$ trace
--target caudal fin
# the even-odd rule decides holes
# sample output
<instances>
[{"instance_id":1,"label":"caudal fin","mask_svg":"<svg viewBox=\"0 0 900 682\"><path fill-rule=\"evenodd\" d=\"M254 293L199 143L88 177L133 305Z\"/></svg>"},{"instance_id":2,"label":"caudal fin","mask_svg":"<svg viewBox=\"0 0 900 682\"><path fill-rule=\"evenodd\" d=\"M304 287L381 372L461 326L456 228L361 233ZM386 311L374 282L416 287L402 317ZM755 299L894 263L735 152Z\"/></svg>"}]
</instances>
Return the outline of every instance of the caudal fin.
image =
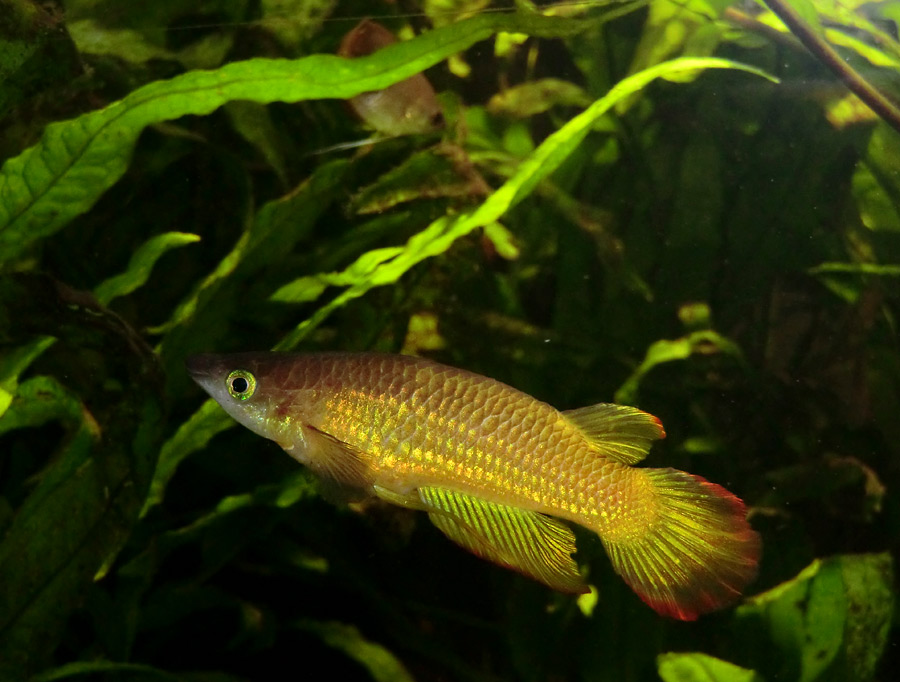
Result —
<instances>
[{"instance_id":1,"label":"caudal fin","mask_svg":"<svg viewBox=\"0 0 900 682\"><path fill-rule=\"evenodd\" d=\"M644 601L660 614L683 620L694 620L700 614L717 609L737 600L745 586L756 576L761 546L759 535L748 525L743 502L725 489L702 478L672 469L644 469L633 471L645 476L654 501L651 505L653 520L641 537L602 539L615 570Z\"/></svg>"}]
</instances>

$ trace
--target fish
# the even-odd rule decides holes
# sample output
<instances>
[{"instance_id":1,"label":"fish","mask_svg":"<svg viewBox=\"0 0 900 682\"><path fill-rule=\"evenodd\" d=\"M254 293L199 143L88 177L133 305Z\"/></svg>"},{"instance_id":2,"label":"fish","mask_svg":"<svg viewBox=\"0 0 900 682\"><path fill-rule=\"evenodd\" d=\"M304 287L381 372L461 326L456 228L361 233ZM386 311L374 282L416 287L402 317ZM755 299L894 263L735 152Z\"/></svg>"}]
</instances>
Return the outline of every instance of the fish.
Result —
<instances>
[{"instance_id":1,"label":"fish","mask_svg":"<svg viewBox=\"0 0 900 682\"><path fill-rule=\"evenodd\" d=\"M563 593L584 594L590 589L572 555L577 551L571 522L597 534L616 572L655 612L686 621L736 602L757 572L762 542L748 522L744 502L719 485L676 469L634 467L665 434L661 420L634 407L605 403L563 412L500 381L418 356L371 353L250 353L192 355L185 363L190 375L235 421L275 443L322 480L358 494L427 513L431 522L451 540L478 556L518 572Z\"/></svg>"},{"instance_id":2,"label":"fish","mask_svg":"<svg viewBox=\"0 0 900 682\"><path fill-rule=\"evenodd\" d=\"M443 110L432 85L421 72L384 89L361 94L350 99L348 103L357 116L377 132L390 136L431 133L444 126ZM347 58L364 57L397 42L395 35L382 25L366 18L343 37L337 55Z\"/></svg>"}]
</instances>

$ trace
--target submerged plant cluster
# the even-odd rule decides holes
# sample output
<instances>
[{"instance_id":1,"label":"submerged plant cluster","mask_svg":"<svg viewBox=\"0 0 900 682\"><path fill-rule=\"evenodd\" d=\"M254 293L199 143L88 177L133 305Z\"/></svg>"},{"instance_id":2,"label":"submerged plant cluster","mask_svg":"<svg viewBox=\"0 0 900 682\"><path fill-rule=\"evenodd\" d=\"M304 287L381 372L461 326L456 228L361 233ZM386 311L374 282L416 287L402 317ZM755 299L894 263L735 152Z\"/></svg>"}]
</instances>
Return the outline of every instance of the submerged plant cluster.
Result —
<instances>
[{"instance_id":1,"label":"submerged plant cluster","mask_svg":"<svg viewBox=\"0 0 900 682\"><path fill-rule=\"evenodd\" d=\"M176 680L230 682L316 676L366 680L866 681L890 679L898 663L895 561L900 537L900 113L900 1L796 0L757 4L712 0L561 1L392 0L65 0L0 0L0 637L0 680ZM668 438L655 446L647 464L689 470L727 487L746 501L764 547L760 574L739 605L687 625L659 618L613 576L597 538L579 534L577 560L597 590L576 599L471 558L411 513L370 503L339 504L277 446L239 428L191 382L182 363L193 352L267 350L380 350L424 355L502 380L563 410L609 400L639 407L662 418ZM378 38L356 46L353 31Z\"/></svg>"}]
</instances>

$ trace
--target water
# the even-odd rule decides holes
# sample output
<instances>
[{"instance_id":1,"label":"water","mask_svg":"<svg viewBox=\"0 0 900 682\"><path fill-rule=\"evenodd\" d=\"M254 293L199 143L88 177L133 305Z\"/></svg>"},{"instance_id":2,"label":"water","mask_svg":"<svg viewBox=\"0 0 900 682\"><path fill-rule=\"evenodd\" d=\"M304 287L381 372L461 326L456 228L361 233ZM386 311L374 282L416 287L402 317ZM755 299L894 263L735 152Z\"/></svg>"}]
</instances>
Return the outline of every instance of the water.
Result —
<instances>
[{"instance_id":1,"label":"water","mask_svg":"<svg viewBox=\"0 0 900 682\"><path fill-rule=\"evenodd\" d=\"M818 1L810 5L844 68L811 53L759 4L539 2L554 19L527 12L532 3L247 1L130 3L72 0L60 11L11 3L0 21L0 348L0 679L182 679L201 670L228 680L270 680L290 676L389 680L888 680L897 658L893 560L897 552L900 374L896 326L900 269L900 142L889 105L881 120L847 92L847 81L897 100L897 3L889 0L839 11ZM723 485L743 498L764 545L760 574L737 605L687 624L657 617L613 574L597 537L577 529L578 562L598 592L575 600L462 552L420 515L322 487L275 445L239 428L194 387L182 364L193 353L272 349L413 352L499 379L563 410L612 401L641 407L662 419L668 435L641 465L678 467ZM352 64L307 56L335 54L344 36L367 17L399 37L400 45ZM398 89L367 125L352 97L424 70L436 99L421 85ZM415 134L392 135L412 120Z\"/></svg>"}]
</instances>

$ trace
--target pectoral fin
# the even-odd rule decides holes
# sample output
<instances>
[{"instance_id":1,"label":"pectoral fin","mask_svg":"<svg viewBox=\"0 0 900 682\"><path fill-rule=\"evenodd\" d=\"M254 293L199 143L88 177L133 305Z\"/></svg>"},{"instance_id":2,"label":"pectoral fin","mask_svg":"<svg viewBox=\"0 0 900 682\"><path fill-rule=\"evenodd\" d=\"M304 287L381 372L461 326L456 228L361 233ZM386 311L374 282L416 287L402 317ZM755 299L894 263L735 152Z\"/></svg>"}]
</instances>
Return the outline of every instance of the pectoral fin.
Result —
<instances>
[{"instance_id":1,"label":"pectoral fin","mask_svg":"<svg viewBox=\"0 0 900 682\"><path fill-rule=\"evenodd\" d=\"M285 451L300 462L328 481L328 485L335 484L352 491L362 491L371 488L371 477L370 458L367 454L336 438L311 426L303 425L301 429L302 437L302 446L285 447Z\"/></svg>"},{"instance_id":2,"label":"pectoral fin","mask_svg":"<svg viewBox=\"0 0 900 682\"><path fill-rule=\"evenodd\" d=\"M419 488L419 495L431 520L442 532L459 545L481 557L510 568L564 593L585 593L589 589L570 555L576 550L574 534L568 527L556 520L538 513L486 501L470 495L432 487Z\"/></svg>"}]
</instances>

